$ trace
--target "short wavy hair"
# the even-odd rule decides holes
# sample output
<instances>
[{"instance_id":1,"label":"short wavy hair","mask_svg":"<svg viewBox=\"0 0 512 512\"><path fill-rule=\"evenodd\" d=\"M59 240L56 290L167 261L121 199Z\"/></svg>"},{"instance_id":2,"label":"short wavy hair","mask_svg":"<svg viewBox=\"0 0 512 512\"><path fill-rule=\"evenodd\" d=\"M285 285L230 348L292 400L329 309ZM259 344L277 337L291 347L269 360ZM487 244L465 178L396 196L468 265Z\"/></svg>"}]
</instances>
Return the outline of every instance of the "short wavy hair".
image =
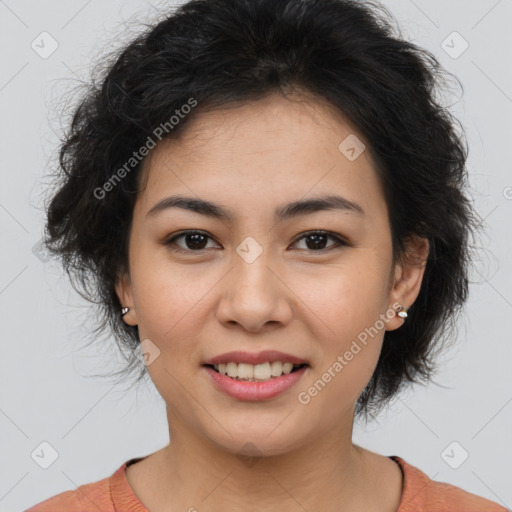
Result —
<instances>
[{"instance_id":1,"label":"short wavy hair","mask_svg":"<svg viewBox=\"0 0 512 512\"><path fill-rule=\"evenodd\" d=\"M168 126L162 139L177 137L194 116L209 109L226 108L296 89L326 101L356 127L375 163L388 206L394 262L406 257L406 243L411 234L429 238L430 250L419 295L409 310L409 319L397 330L385 332L381 354L373 376L356 402L355 417L379 412L407 384L430 380L436 367L435 355L453 336L457 315L467 298L471 244L470 236L478 225L467 191L467 144L460 124L435 96L448 75L433 54L405 40L388 10L377 2L346 0L192 0L168 10L162 20L145 26L145 30L99 63L75 107L59 149L59 164L55 170L56 187L48 201L44 243L49 251L60 258L75 289L97 307L95 337L101 333L113 336L127 363L117 375L127 377L138 370L137 384L148 371L137 353L139 342L138 328L123 323L114 284L120 273L128 270L128 244L132 215L145 158L133 165L120 182L99 199L97 192L150 139L158 126ZM169 130L169 118L193 98L198 105Z\"/></svg>"}]
</instances>

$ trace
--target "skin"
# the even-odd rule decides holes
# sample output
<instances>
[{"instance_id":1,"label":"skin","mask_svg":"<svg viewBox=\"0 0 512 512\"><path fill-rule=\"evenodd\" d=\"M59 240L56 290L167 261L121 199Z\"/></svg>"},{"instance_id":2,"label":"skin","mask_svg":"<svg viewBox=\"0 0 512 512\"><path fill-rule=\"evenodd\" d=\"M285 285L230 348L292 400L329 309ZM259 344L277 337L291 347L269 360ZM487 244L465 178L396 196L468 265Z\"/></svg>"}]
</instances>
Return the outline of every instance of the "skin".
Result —
<instances>
[{"instance_id":1,"label":"skin","mask_svg":"<svg viewBox=\"0 0 512 512\"><path fill-rule=\"evenodd\" d=\"M189 511L339 511L342 503L344 512L395 512L402 494L402 472L392 460L351 443L355 402L371 378L380 354L384 332L400 328L405 320L394 314L386 318L384 326L306 406L298 401L297 394L308 389L351 345L359 333L374 325L397 301L407 310L419 294L428 249L428 239L412 238L408 246L411 258L393 264L390 226L383 192L368 150L351 162L337 147L351 133L364 140L341 115L319 99L297 96L292 100L275 95L233 108L195 114L179 139L161 142L144 163L141 190L135 205L129 245L129 273L119 276L116 288L121 304L131 308L123 321L138 326L141 340L149 339L161 352L148 367L150 377L167 406L170 444L126 469L128 481L141 502L153 512ZM251 402L233 398L215 389L202 365L209 358L233 350L256 352L272 348L307 359L310 366L297 385L271 400ZM334 210L312 212L277 223L272 219L274 209L286 203L333 192L361 205L366 215ZM232 211L233 221L215 219L175 207L146 218L147 212L161 199L176 194L209 200ZM208 234L199 251L188 236L175 240L175 246L189 252L179 253L160 243L181 230L200 230ZM255 239L264 251L249 265L235 250L247 235ZM348 243L337 248L335 239L327 238L320 250L303 232L330 230ZM253 456L250 464L239 455Z\"/></svg>"}]
</instances>

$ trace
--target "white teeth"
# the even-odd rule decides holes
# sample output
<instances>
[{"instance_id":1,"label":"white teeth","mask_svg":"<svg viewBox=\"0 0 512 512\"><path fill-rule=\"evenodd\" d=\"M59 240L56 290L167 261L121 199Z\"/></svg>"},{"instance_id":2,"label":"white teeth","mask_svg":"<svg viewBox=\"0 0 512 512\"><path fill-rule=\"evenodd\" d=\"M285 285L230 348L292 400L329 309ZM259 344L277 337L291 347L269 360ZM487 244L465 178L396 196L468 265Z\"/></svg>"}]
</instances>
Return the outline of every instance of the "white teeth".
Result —
<instances>
[{"instance_id":1,"label":"white teeth","mask_svg":"<svg viewBox=\"0 0 512 512\"><path fill-rule=\"evenodd\" d=\"M282 363L278 361L275 361L270 364L271 371L271 375L274 376L279 376L282 374L283 370L283 365Z\"/></svg>"},{"instance_id":2,"label":"white teeth","mask_svg":"<svg viewBox=\"0 0 512 512\"><path fill-rule=\"evenodd\" d=\"M250 379L254 377L254 366L250 364L249 364L242 363L238 364L238 377L244 379Z\"/></svg>"},{"instance_id":3,"label":"white teeth","mask_svg":"<svg viewBox=\"0 0 512 512\"><path fill-rule=\"evenodd\" d=\"M288 362L283 364L283 373L287 374L291 373L291 372L293 368L293 364Z\"/></svg>"},{"instance_id":4,"label":"white teeth","mask_svg":"<svg viewBox=\"0 0 512 512\"><path fill-rule=\"evenodd\" d=\"M266 363L259 364L254 366L254 369L253 376L255 379L264 380L270 379L271 375L271 367L270 363L266 362Z\"/></svg>"},{"instance_id":5,"label":"white teeth","mask_svg":"<svg viewBox=\"0 0 512 512\"><path fill-rule=\"evenodd\" d=\"M238 366L236 363L232 362L226 364L227 375L230 377L236 377L238 374ZM224 373L226 372L222 372L220 373Z\"/></svg>"},{"instance_id":6,"label":"white teeth","mask_svg":"<svg viewBox=\"0 0 512 512\"><path fill-rule=\"evenodd\" d=\"M230 363L222 363L213 367L220 373L239 380L262 381L268 380L273 377L278 377L282 375L291 373L294 367L294 363L275 361L271 363L267 362L255 365L244 363L228 362Z\"/></svg>"}]
</instances>

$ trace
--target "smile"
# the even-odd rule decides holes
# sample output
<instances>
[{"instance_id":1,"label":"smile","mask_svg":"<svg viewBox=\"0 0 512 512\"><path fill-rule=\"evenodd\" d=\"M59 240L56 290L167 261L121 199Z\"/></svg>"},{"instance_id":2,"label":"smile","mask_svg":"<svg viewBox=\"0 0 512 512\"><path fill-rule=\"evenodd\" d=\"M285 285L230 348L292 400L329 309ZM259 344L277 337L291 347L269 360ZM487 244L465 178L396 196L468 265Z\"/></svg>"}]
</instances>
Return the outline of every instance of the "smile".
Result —
<instances>
[{"instance_id":1,"label":"smile","mask_svg":"<svg viewBox=\"0 0 512 512\"><path fill-rule=\"evenodd\" d=\"M294 364L290 362L273 361L254 365L246 363L239 363L233 362L211 365L216 371L223 375L226 375L234 379L255 382L263 381L289 374L307 364Z\"/></svg>"},{"instance_id":2,"label":"smile","mask_svg":"<svg viewBox=\"0 0 512 512\"><path fill-rule=\"evenodd\" d=\"M258 401L271 399L294 387L310 367L306 364L298 365L277 362L254 365L243 363L232 363L219 364L217 369L212 365L203 365L216 389L238 400ZM236 369L236 373L233 377L228 375L229 370L233 375ZM272 375L272 365L274 365L274 373L280 375ZM264 369L257 369L258 365ZM262 376L265 378L257 378Z\"/></svg>"}]
</instances>

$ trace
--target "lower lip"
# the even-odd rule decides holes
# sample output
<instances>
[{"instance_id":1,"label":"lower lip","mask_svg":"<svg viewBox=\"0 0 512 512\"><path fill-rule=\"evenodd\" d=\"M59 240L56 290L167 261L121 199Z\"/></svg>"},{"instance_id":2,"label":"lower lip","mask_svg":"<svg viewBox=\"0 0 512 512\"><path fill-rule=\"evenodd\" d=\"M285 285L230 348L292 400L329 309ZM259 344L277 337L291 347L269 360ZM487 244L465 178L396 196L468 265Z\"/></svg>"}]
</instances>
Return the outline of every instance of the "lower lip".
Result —
<instances>
[{"instance_id":1,"label":"lower lip","mask_svg":"<svg viewBox=\"0 0 512 512\"><path fill-rule=\"evenodd\" d=\"M305 366L291 373L277 377L271 378L270 380L261 382L255 382L236 380L217 372L210 367L204 366L217 388L232 397L242 400L254 401L267 400L276 397L296 384L304 374L309 366Z\"/></svg>"}]
</instances>

